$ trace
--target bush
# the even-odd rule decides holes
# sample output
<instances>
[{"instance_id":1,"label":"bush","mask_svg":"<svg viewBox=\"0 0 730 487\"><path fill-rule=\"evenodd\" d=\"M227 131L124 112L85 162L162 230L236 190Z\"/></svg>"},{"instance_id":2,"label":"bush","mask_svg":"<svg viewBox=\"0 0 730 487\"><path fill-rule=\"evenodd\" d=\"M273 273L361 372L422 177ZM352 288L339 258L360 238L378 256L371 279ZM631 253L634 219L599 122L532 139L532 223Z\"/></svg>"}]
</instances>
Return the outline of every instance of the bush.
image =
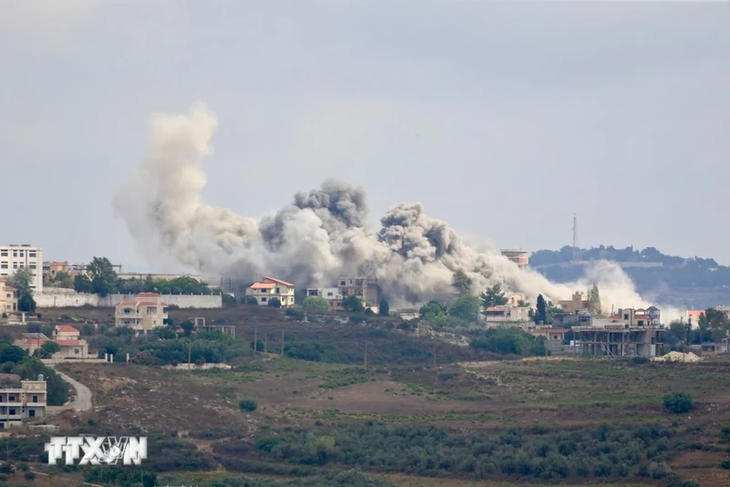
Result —
<instances>
[{"instance_id":1,"label":"bush","mask_svg":"<svg viewBox=\"0 0 730 487\"><path fill-rule=\"evenodd\" d=\"M258 302L256 298L252 296L247 296L244 300L244 304L248 305L252 305L254 306L258 305Z\"/></svg>"},{"instance_id":2,"label":"bush","mask_svg":"<svg viewBox=\"0 0 730 487\"><path fill-rule=\"evenodd\" d=\"M694 409L694 403L691 397L687 394L678 392L665 396L664 401L664 407L674 414L680 414L688 412Z\"/></svg>"},{"instance_id":3,"label":"bush","mask_svg":"<svg viewBox=\"0 0 730 487\"><path fill-rule=\"evenodd\" d=\"M639 365L646 364L650 362L649 358L645 357L637 356L638 357L633 357L631 360L632 364Z\"/></svg>"},{"instance_id":4,"label":"bush","mask_svg":"<svg viewBox=\"0 0 730 487\"><path fill-rule=\"evenodd\" d=\"M24 478L27 480L31 480L35 479L36 475L34 472L30 471L26 471L24 474Z\"/></svg>"},{"instance_id":5,"label":"bush","mask_svg":"<svg viewBox=\"0 0 730 487\"><path fill-rule=\"evenodd\" d=\"M256 401L250 400L240 400L239 405L240 409L245 411L252 412L256 411L256 410L258 406Z\"/></svg>"},{"instance_id":6,"label":"bush","mask_svg":"<svg viewBox=\"0 0 730 487\"><path fill-rule=\"evenodd\" d=\"M305 298L302 304L304 309L310 311L327 312L331 310L330 303L325 299L320 297L310 296Z\"/></svg>"},{"instance_id":7,"label":"bush","mask_svg":"<svg viewBox=\"0 0 730 487\"><path fill-rule=\"evenodd\" d=\"M281 308L281 301L277 298L271 298L273 299L269 300L268 305L270 307L277 308Z\"/></svg>"}]
</instances>

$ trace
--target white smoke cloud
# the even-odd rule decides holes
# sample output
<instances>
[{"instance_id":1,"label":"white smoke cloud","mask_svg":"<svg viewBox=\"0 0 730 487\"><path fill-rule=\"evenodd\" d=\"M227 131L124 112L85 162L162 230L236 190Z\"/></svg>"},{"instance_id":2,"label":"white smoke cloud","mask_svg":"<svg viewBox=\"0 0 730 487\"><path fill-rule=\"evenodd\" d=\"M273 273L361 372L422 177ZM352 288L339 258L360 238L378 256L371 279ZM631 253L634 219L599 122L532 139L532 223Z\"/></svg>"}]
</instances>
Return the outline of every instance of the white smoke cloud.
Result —
<instances>
[{"instance_id":1,"label":"white smoke cloud","mask_svg":"<svg viewBox=\"0 0 730 487\"><path fill-rule=\"evenodd\" d=\"M489 244L471 245L444 222L427 217L420 203L400 203L389 209L381 219L382 228L376 231L369 228L365 191L342 182L327 180L317 190L295 194L293 203L274 215L258 219L241 216L228 209L206 205L200 197L207 180L200 162L212 152L211 141L218 119L204 104L196 104L184 115L156 114L152 118L149 154L114 196L115 213L124 219L143 253L151 260L167 254L183 264L203 271L250 282L267 273L291 280L299 285L326 285L338 277L348 275L374 275L394 306L419 302L451 294L453 272L460 269L471 277L475 294L498 282L504 289L524 296L531 301L541 294L554 301L568 299L575 290L584 291L594 283L600 288L604 307L625 307L650 305L637 292L629 277L615 264L601 261L589 269L584 279L570 284L554 284L535 271L520 269Z\"/></svg>"}]
</instances>

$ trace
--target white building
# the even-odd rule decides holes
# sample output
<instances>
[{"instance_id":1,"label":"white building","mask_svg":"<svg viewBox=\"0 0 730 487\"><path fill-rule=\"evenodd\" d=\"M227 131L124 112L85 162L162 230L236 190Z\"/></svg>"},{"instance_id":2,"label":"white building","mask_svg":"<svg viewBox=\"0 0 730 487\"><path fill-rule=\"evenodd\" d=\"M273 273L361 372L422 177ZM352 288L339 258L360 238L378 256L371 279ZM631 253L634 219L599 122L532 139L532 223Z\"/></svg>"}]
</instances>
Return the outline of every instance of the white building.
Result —
<instances>
[{"instance_id":1,"label":"white building","mask_svg":"<svg viewBox=\"0 0 730 487\"><path fill-rule=\"evenodd\" d=\"M115 324L118 328L126 326L138 331L146 332L163 326L168 317L167 304L162 301L162 296L158 293L140 293L135 296L135 300L123 301L119 302L115 308Z\"/></svg>"},{"instance_id":2,"label":"white building","mask_svg":"<svg viewBox=\"0 0 730 487\"><path fill-rule=\"evenodd\" d=\"M342 310L342 304L343 296L338 287L323 288L310 287L306 289L306 297L319 297L328 301L333 310Z\"/></svg>"},{"instance_id":3,"label":"white building","mask_svg":"<svg viewBox=\"0 0 730 487\"><path fill-rule=\"evenodd\" d=\"M0 246L0 277L5 278L12 276L18 269L28 268L34 276L31 286L35 294L43 293L43 254L42 247L31 246L28 244L16 245L12 244L5 246Z\"/></svg>"},{"instance_id":4,"label":"white building","mask_svg":"<svg viewBox=\"0 0 730 487\"><path fill-rule=\"evenodd\" d=\"M248 297L254 297L260 306L268 306L272 299L278 299L282 307L287 307L295 304L295 284L268 276L264 276L263 280L254 283L246 289L245 294Z\"/></svg>"},{"instance_id":5,"label":"white building","mask_svg":"<svg viewBox=\"0 0 730 487\"><path fill-rule=\"evenodd\" d=\"M486 322L488 327L509 324L519 324L531 322L529 315L530 307L524 307L503 305L486 308L485 312Z\"/></svg>"},{"instance_id":6,"label":"white building","mask_svg":"<svg viewBox=\"0 0 730 487\"><path fill-rule=\"evenodd\" d=\"M19 425L23 420L39 418L45 417L47 401L47 384L42 375L38 377L38 380L33 381L29 380L17 381L12 377L5 375L8 380L3 383L0 387L0 429L4 429L10 426Z\"/></svg>"}]
</instances>

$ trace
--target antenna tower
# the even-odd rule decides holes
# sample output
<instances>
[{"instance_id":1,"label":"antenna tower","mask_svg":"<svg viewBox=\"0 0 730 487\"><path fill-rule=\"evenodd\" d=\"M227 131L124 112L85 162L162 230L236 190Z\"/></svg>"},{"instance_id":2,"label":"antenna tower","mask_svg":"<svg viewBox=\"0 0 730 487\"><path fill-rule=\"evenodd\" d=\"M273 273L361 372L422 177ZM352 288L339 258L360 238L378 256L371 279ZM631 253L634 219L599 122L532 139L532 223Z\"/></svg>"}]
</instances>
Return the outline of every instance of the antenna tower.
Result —
<instances>
[{"instance_id":1,"label":"antenna tower","mask_svg":"<svg viewBox=\"0 0 730 487\"><path fill-rule=\"evenodd\" d=\"M573 259L574 261L578 260L578 247L577 220L577 214L574 213L573 220L573 239L572 243L573 251Z\"/></svg>"}]
</instances>

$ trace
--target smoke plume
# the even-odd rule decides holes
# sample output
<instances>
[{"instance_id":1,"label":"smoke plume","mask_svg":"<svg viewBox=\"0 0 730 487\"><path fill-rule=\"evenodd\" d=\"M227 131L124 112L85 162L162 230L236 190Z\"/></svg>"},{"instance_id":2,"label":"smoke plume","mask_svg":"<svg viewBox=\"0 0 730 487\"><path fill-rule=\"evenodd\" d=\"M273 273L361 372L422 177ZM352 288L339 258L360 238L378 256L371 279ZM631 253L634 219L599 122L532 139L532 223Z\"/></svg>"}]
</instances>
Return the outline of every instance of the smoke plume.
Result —
<instances>
[{"instance_id":1,"label":"smoke plume","mask_svg":"<svg viewBox=\"0 0 730 487\"><path fill-rule=\"evenodd\" d=\"M617 265L606 262L596 264L579 283L555 284L534 271L520 269L491 246L470 245L444 222L428 217L420 203L398 203L380 219L381 229L369 228L365 190L337 181L327 179L318 189L294 195L293 202L271 217L255 218L242 216L228 209L205 204L200 197L207 180L200 162L213 152L210 143L217 124L216 115L198 103L185 115L157 114L152 117L149 154L114 196L115 212L124 219L143 253L158 263L161 256L169 256L178 262L204 272L251 282L266 274L293 281L299 286L325 286L341 276L375 276L393 306L419 303L451 294L453 273L462 269L472 280L472 292L478 293L497 282L504 289L524 296L533 302L539 293L552 300L568 299L574 291L584 291L592 284L598 284L604 307L645 306L649 304L638 295L632 282Z\"/></svg>"}]
</instances>

